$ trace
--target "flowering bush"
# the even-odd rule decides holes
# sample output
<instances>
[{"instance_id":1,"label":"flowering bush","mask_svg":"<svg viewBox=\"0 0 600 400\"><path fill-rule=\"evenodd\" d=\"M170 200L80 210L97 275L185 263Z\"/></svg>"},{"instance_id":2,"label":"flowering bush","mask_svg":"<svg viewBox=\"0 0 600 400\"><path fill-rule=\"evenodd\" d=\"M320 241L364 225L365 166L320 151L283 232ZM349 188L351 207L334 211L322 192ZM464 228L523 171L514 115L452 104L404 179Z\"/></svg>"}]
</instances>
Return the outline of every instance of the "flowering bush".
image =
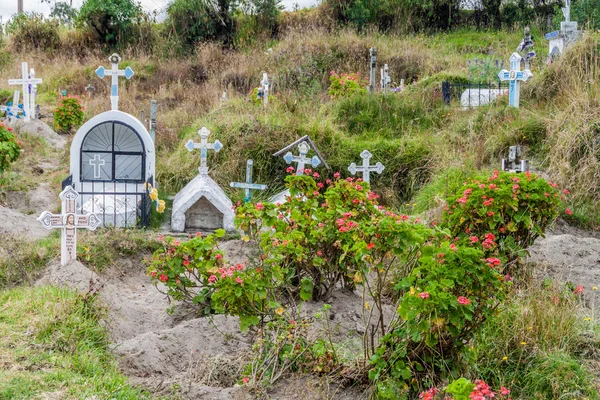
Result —
<instances>
[{"instance_id":1,"label":"flowering bush","mask_svg":"<svg viewBox=\"0 0 600 400\"><path fill-rule=\"evenodd\" d=\"M284 277L284 281L278 283L299 294L303 300L317 300L326 299L340 282L343 287L351 289L362 282L366 274L371 271L387 271L394 255L400 260L424 241L424 235L427 230L424 226L412 223L407 215L400 215L387 211L377 204L377 195L369 190L369 184L349 177L342 181L336 172L334 181L316 182L320 175L306 168L303 176L289 175L286 180L290 195L285 204L248 203L237 207L236 224L250 235L260 238L264 267L272 271L274 275ZM287 172L294 172L291 166ZM265 227L272 227L267 230L260 230Z\"/></svg>"},{"instance_id":2,"label":"flowering bush","mask_svg":"<svg viewBox=\"0 0 600 400\"><path fill-rule=\"evenodd\" d=\"M445 389L441 390L435 387L423 392L419 395L419 399L428 400L433 400L437 397L440 399L445 399L450 397L448 396L439 397L436 395L445 393L455 400L489 400L499 398L505 398L510 395L510 390L502 386L499 391L495 392L488 384L481 380L475 380L474 383L465 378L459 378L448 385Z\"/></svg>"},{"instance_id":3,"label":"flowering bush","mask_svg":"<svg viewBox=\"0 0 600 400\"><path fill-rule=\"evenodd\" d=\"M360 78L360 73L344 73L340 76L333 71L330 71L330 81L331 83L328 92L332 99L336 99L342 97L349 97L357 93L367 93L366 87L367 83Z\"/></svg>"},{"instance_id":4,"label":"flowering bush","mask_svg":"<svg viewBox=\"0 0 600 400\"><path fill-rule=\"evenodd\" d=\"M18 159L21 153L21 143L16 140L12 132L12 128L7 128L4 124L0 124L0 175L2 175L5 171L9 169L11 163L12 163Z\"/></svg>"},{"instance_id":5,"label":"flowering bush","mask_svg":"<svg viewBox=\"0 0 600 400\"><path fill-rule=\"evenodd\" d=\"M76 97L67 96L62 98L61 102L55 110L54 115L54 127L56 131L64 133L69 133L74 129L80 128L85 118L84 109L79 99Z\"/></svg>"},{"instance_id":6,"label":"flowering bush","mask_svg":"<svg viewBox=\"0 0 600 400\"><path fill-rule=\"evenodd\" d=\"M183 243L168 236L164 241L164 247L155 252L149 264L147 272L155 284L162 282L167 289L167 294L173 299L181 302L189 308L202 315L214 313L239 316L242 329L246 329L251 325L257 324L260 316L264 315L268 307L276 307L277 303L267 302L267 290L272 287L271 279L258 268L250 268L244 264L231 265L226 262L223 252L218 249L217 240L226 233L219 229L214 235L209 235L204 238L199 234Z\"/></svg>"},{"instance_id":7,"label":"flowering bush","mask_svg":"<svg viewBox=\"0 0 600 400\"><path fill-rule=\"evenodd\" d=\"M483 251L468 244L458 245L439 238L421 249L421 256L417 267L394 288L402 294L399 302L397 318L393 321L371 360L372 367L368 377L377 384L377 393L380 398L389 399L397 398L398 393L410 391L409 385L431 376L442 376L451 368L457 368L462 350L485 320L490 316L504 297L505 279L498 270L498 263L485 257Z\"/></svg>"},{"instance_id":8,"label":"flowering bush","mask_svg":"<svg viewBox=\"0 0 600 400\"><path fill-rule=\"evenodd\" d=\"M558 215L562 197L568 192L561 195L557 189L557 185L549 182L531 173L519 174L495 171L491 176L479 176L464 183L461 193L449 197L443 217L442 225L451 231L452 236L475 243L480 242L484 249L490 249L493 244L498 244L500 253L511 259L522 250L531 245L537 237L543 234L548 225L552 223Z\"/></svg>"}]
</instances>

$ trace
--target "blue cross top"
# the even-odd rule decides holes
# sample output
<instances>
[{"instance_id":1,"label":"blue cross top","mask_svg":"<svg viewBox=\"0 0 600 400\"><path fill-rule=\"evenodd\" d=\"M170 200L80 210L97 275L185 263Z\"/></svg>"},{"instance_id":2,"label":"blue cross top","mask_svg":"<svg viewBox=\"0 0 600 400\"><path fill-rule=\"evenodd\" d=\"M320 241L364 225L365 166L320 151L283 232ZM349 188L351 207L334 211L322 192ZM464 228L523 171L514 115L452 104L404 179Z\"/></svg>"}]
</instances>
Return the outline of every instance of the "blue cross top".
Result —
<instances>
[{"instance_id":1,"label":"blue cross top","mask_svg":"<svg viewBox=\"0 0 600 400\"><path fill-rule=\"evenodd\" d=\"M265 190L269 187L267 185L252 183L252 175L253 159L247 160L246 173L246 182L231 182L230 185L231 187L245 189L245 193L244 202L248 202L252 200L252 195L251 190Z\"/></svg>"},{"instance_id":2,"label":"blue cross top","mask_svg":"<svg viewBox=\"0 0 600 400\"><path fill-rule=\"evenodd\" d=\"M124 70L119 70L118 65L121 60L120 56L116 53L109 56L109 61L111 62L112 66L111 70L107 70L102 66L98 67L96 71L97 76L103 79L105 75L111 76L111 110L118 110L118 102L119 98L118 91L118 77L123 76L129 80L134 75L134 71L129 67Z\"/></svg>"},{"instance_id":3,"label":"blue cross top","mask_svg":"<svg viewBox=\"0 0 600 400\"><path fill-rule=\"evenodd\" d=\"M522 58L519 54L515 52L510 56L510 72L504 69L498 74L498 78L502 81L510 81L509 92L509 105L516 108L519 108L520 87L520 81L527 81L533 75L528 68L521 72L520 66Z\"/></svg>"},{"instance_id":4,"label":"blue cross top","mask_svg":"<svg viewBox=\"0 0 600 400\"><path fill-rule=\"evenodd\" d=\"M311 158L306 157L306 155L310 149L309 145L305 142L303 142L298 145L299 152L299 156L295 156L290 152L286 153L283 158L288 164L295 162L298 164L297 167L296 175L301 176L304 172L305 164L310 163L314 169L322 162L316 155Z\"/></svg>"},{"instance_id":5,"label":"blue cross top","mask_svg":"<svg viewBox=\"0 0 600 400\"><path fill-rule=\"evenodd\" d=\"M191 152L195 149L201 149L201 165L199 168L199 172L202 176L208 174L207 159L207 150L210 149L218 153L223 146L219 140L217 140L213 143L208 143L207 139L210 133L210 132L206 127L202 127L198 132L201 138L201 143L194 143L193 140L189 140L184 146Z\"/></svg>"}]
</instances>

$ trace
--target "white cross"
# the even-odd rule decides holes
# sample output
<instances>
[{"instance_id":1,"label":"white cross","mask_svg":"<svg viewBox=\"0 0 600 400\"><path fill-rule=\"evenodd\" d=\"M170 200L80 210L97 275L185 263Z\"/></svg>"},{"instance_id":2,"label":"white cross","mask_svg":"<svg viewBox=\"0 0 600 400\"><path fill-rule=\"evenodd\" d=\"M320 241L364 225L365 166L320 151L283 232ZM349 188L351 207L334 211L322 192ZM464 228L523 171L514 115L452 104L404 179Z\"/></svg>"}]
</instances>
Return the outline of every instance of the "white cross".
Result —
<instances>
[{"instance_id":1,"label":"white cross","mask_svg":"<svg viewBox=\"0 0 600 400\"><path fill-rule=\"evenodd\" d=\"M55 214L45 211L40 215L38 219L46 229L58 228L62 229L61 246L61 265L65 265L71 261L76 259L76 230L79 228L86 228L94 231L100 225L101 221L96 214L90 214L82 215L76 213L76 205L79 195L71 186L67 186L60 194L60 198L62 202L61 214Z\"/></svg>"},{"instance_id":2,"label":"white cross","mask_svg":"<svg viewBox=\"0 0 600 400\"><path fill-rule=\"evenodd\" d=\"M520 69L520 65L522 58L519 54L515 52L510 56L510 72L504 69L498 74L498 78L502 81L510 81L509 92L509 105L516 108L519 108L520 89L520 81L527 81L533 75L529 69L522 71Z\"/></svg>"},{"instance_id":3,"label":"white cross","mask_svg":"<svg viewBox=\"0 0 600 400\"><path fill-rule=\"evenodd\" d=\"M570 22L570 11L571 1L569 0L565 0L565 7L562 7L561 9L563 13L565 20L565 22Z\"/></svg>"},{"instance_id":4,"label":"white cross","mask_svg":"<svg viewBox=\"0 0 600 400\"><path fill-rule=\"evenodd\" d=\"M389 88L391 83L391 79L389 75L389 73L388 64L384 64L384 68L380 70L381 72L381 77L380 84L381 88L385 93Z\"/></svg>"},{"instance_id":5,"label":"white cross","mask_svg":"<svg viewBox=\"0 0 600 400\"><path fill-rule=\"evenodd\" d=\"M369 92L373 92L375 89L375 84L376 62L376 49L374 48L370 48L370 75L369 88Z\"/></svg>"},{"instance_id":6,"label":"white cross","mask_svg":"<svg viewBox=\"0 0 600 400\"><path fill-rule=\"evenodd\" d=\"M118 77L123 76L129 80L134 75L134 71L129 67L124 70L119 70L118 65L121 60L120 56L115 53L108 58L112 65L112 69L107 71L102 65L95 71L98 76L102 79L105 75L109 75L112 79L111 84L111 110L118 110L118 103L119 99L118 90Z\"/></svg>"},{"instance_id":7,"label":"white cross","mask_svg":"<svg viewBox=\"0 0 600 400\"><path fill-rule=\"evenodd\" d=\"M24 121L30 121L31 115L35 109L35 92L33 95L33 101L30 100L30 89L33 89L32 92L34 91L35 86L29 86L32 85L37 85L38 83L42 83L42 79L37 79L34 77L30 77L28 70L28 65L25 61L22 64L22 79L9 79L8 82L9 85L22 85L23 97L23 103ZM31 72L35 75L32 68Z\"/></svg>"},{"instance_id":8,"label":"white cross","mask_svg":"<svg viewBox=\"0 0 600 400\"><path fill-rule=\"evenodd\" d=\"M201 143L194 143L192 139L188 141L185 146L190 152L196 149L201 149L201 165L199 168L199 172L202 176L208 174L207 159L207 150L210 149L218 153L223 146L219 140L217 140L213 143L208 143L207 139L210 133L210 131L206 127L202 127L198 132L201 138Z\"/></svg>"},{"instance_id":9,"label":"white cross","mask_svg":"<svg viewBox=\"0 0 600 400\"><path fill-rule=\"evenodd\" d=\"M266 107L268 105L269 85L268 77L267 73L263 73L263 77L261 83L261 84L263 91L263 105Z\"/></svg>"},{"instance_id":10,"label":"white cross","mask_svg":"<svg viewBox=\"0 0 600 400\"><path fill-rule=\"evenodd\" d=\"M6 112L6 115L9 119L14 118L20 119L21 118L20 114L24 114L23 106L19 104L20 91L15 90L13 97L13 101L9 102L7 106L0 106L0 110Z\"/></svg>"},{"instance_id":11,"label":"white cross","mask_svg":"<svg viewBox=\"0 0 600 400\"><path fill-rule=\"evenodd\" d=\"M89 159L89 165L93 166L94 170L94 179L100 179L101 175L101 171L100 167L105 165L105 160L101 158L99 154L95 154L93 159Z\"/></svg>"},{"instance_id":12,"label":"white cross","mask_svg":"<svg viewBox=\"0 0 600 400\"><path fill-rule=\"evenodd\" d=\"M267 185L252 183L252 174L253 160L247 160L246 173L246 183L238 182L231 182L230 186L234 188L240 188L245 189L245 193L244 202L248 202L252 200L252 195L251 190L265 190L269 187Z\"/></svg>"},{"instance_id":13,"label":"white cross","mask_svg":"<svg viewBox=\"0 0 600 400\"><path fill-rule=\"evenodd\" d=\"M287 152L283 157L285 161L289 164L295 162L298 164L297 167L296 175L300 176L304 174L305 164L310 163L314 169L316 167L321 163L320 159L316 155L311 158L306 157L306 155L310 149L309 145L305 142L303 142L298 145L300 156L294 156L291 152Z\"/></svg>"},{"instance_id":14,"label":"white cross","mask_svg":"<svg viewBox=\"0 0 600 400\"><path fill-rule=\"evenodd\" d=\"M370 172L372 171L381 174L385 168L379 161L374 165L370 165L370 159L372 158L372 154L367 150L363 150L359 156L363 159L362 166L358 167L354 162L347 168L353 176L358 172L362 172L364 182L370 183Z\"/></svg>"}]
</instances>

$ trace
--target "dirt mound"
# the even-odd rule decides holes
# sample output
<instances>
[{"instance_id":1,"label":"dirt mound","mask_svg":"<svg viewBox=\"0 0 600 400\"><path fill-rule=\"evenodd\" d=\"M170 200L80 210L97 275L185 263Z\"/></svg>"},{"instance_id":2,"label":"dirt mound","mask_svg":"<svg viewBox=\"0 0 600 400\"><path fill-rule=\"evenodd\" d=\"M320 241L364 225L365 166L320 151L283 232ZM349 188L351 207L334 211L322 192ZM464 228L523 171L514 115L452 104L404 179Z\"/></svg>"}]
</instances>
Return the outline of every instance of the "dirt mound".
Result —
<instances>
[{"instance_id":1,"label":"dirt mound","mask_svg":"<svg viewBox=\"0 0 600 400\"><path fill-rule=\"evenodd\" d=\"M37 216L26 215L12 209L0 206L0 230L0 234L21 235L31 239L39 239L48 236L52 231L43 228L40 222L36 220Z\"/></svg>"},{"instance_id":2,"label":"dirt mound","mask_svg":"<svg viewBox=\"0 0 600 400\"><path fill-rule=\"evenodd\" d=\"M59 261L53 261L47 268L43 276L36 282L36 286L47 285L59 286L60 287L65 286L71 288L83 293L87 292L92 288L96 288L100 287L100 280L97 274L92 271L78 261L73 261L66 265L61 265Z\"/></svg>"},{"instance_id":3,"label":"dirt mound","mask_svg":"<svg viewBox=\"0 0 600 400\"><path fill-rule=\"evenodd\" d=\"M34 215L38 215L45 211L54 211L59 202L59 198L57 194L52 191L49 183L43 183L33 189L28 191L12 191L6 192L6 204L12 209L14 209L24 213L33 213Z\"/></svg>"},{"instance_id":4,"label":"dirt mound","mask_svg":"<svg viewBox=\"0 0 600 400\"><path fill-rule=\"evenodd\" d=\"M10 124L20 132L43 138L52 147L58 149L63 149L66 144L66 139L58 134L45 123L39 120L32 120L28 122L21 120L15 120Z\"/></svg>"},{"instance_id":5,"label":"dirt mound","mask_svg":"<svg viewBox=\"0 0 600 400\"><path fill-rule=\"evenodd\" d=\"M536 275L542 279L548 277L563 282L569 281L590 290L594 286L600 286L600 239L589 237L576 236L572 234L560 234L556 235L549 235L545 238L541 238L529 249L530 255L527 261L537 263Z\"/></svg>"}]
</instances>

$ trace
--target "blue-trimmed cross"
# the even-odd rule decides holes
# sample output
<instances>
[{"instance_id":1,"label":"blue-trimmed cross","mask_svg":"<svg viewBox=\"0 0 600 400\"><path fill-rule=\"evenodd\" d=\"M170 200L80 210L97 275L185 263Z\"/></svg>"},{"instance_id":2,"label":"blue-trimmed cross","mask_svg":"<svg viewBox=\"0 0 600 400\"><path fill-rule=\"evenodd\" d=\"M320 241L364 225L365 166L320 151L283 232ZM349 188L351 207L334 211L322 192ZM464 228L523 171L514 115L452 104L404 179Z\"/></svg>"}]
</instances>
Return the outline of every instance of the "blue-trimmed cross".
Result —
<instances>
[{"instance_id":1,"label":"blue-trimmed cross","mask_svg":"<svg viewBox=\"0 0 600 400\"><path fill-rule=\"evenodd\" d=\"M510 72L504 69L498 74L498 78L502 81L510 81L509 92L509 105L516 108L519 108L520 87L520 81L527 81L533 75L529 69L521 70L520 66L522 58L519 54L515 52L510 56Z\"/></svg>"},{"instance_id":2,"label":"blue-trimmed cross","mask_svg":"<svg viewBox=\"0 0 600 400\"><path fill-rule=\"evenodd\" d=\"M210 133L210 132L206 127L202 127L198 132L201 138L200 143L194 143L192 139L188 141L185 146L190 152L196 149L201 149L201 164L198 170L201 175L205 175L208 174L207 159L207 150L210 149L218 153L223 146L219 140L215 140L215 143L208 143L207 139Z\"/></svg>"},{"instance_id":3,"label":"blue-trimmed cross","mask_svg":"<svg viewBox=\"0 0 600 400\"><path fill-rule=\"evenodd\" d=\"M370 183L370 172L375 172L381 174L385 168L379 161L374 165L370 165L370 159L372 158L372 154L367 150L363 150L360 155L363 160L362 166L358 167L355 163L351 163L348 169L351 174L354 175L358 172L362 172L364 182Z\"/></svg>"},{"instance_id":4,"label":"blue-trimmed cross","mask_svg":"<svg viewBox=\"0 0 600 400\"><path fill-rule=\"evenodd\" d=\"M15 90L13 97L13 101L8 103L6 106L0 106L0 111L5 111L6 115L9 119L14 118L18 119L22 118L20 114L26 115L22 104L19 104L20 91Z\"/></svg>"},{"instance_id":5,"label":"blue-trimmed cross","mask_svg":"<svg viewBox=\"0 0 600 400\"><path fill-rule=\"evenodd\" d=\"M118 77L123 76L129 80L134 75L134 71L129 67L124 70L119 70L118 65L121 60L120 56L115 53L108 58L112 65L112 70L106 70L102 65L95 71L98 76L102 79L105 75L109 75L112 79L111 84L111 110L118 110L118 103L119 99L118 90Z\"/></svg>"},{"instance_id":6,"label":"blue-trimmed cross","mask_svg":"<svg viewBox=\"0 0 600 400\"><path fill-rule=\"evenodd\" d=\"M267 185L252 183L252 175L253 159L248 159L246 167L246 182L231 182L230 187L244 189L245 191L244 202L249 202L252 198L252 190L265 190L269 187Z\"/></svg>"},{"instance_id":7,"label":"blue-trimmed cross","mask_svg":"<svg viewBox=\"0 0 600 400\"><path fill-rule=\"evenodd\" d=\"M300 176L304 174L305 164L309 163L314 168L318 166L321 162L317 156L314 156L311 158L306 157L306 154L310 151L310 146L305 142L303 142L298 145L299 152L299 156L294 156L291 152L287 152L283 158L288 164L295 162L298 164L297 167L296 175Z\"/></svg>"}]
</instances>

